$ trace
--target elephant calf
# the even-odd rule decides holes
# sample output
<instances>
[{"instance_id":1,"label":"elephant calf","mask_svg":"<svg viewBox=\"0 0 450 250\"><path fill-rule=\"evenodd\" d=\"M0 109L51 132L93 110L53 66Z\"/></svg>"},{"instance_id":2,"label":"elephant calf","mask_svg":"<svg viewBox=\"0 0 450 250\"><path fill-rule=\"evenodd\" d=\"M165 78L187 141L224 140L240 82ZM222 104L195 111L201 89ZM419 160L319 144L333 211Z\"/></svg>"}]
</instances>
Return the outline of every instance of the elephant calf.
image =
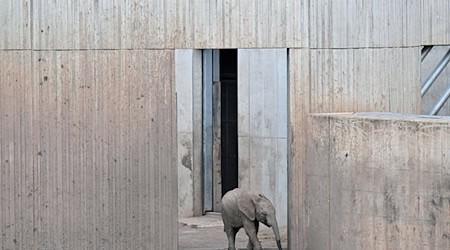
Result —
<instances>
[{"instance_id":1,"label":"elephant calf","mask_svg":"<svg viewBox=\"0 0 450 250\"><path fill-rule=\"evenodd\" d=\"M275 210L270 200L263 195L236 188L228 192L223 196L221 205L222 207L222 217L224 224L224 231L226 232L228 239L228 250L235 250L235 237L240 228L244 227L249 239L247 247L249 249L262 249L261 244L257 236L259 226L259 222L261 222L267 226L272 228L275 235L278 248L281 250L280 236L275 213Z\"/></svg>"}]
</instances>

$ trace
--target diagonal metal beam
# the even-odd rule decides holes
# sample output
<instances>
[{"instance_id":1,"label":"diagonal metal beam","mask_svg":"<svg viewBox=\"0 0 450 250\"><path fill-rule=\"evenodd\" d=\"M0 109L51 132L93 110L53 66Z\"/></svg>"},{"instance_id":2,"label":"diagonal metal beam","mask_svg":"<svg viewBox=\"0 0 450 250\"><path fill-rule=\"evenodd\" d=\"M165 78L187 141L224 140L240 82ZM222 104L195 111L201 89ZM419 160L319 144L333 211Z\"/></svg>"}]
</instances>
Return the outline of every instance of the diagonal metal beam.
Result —
<instances>
[{"instance_id":1,"label":"diagonal metal beam","mask_svg":"<svg viewBox=\"0 0 450 250\"><path fill-rule=\"evenodd\" d=\"M429 89L437 78L442 72L450 61L450 49L449 49L437 66L430 75L425 81L421 89L421 96L422 98Z\"/></svg>"},{"instance_id":2,"label":"diagonal metal beam","mask_svg":"<svg viewBox=\"0 0 450 250\"><path fill-rule=\"evenodd\" d=\"M440 98L435 104L432 109L429 113L429 115L434 115L438 114L440 110L447 101L449 99L450 95L450 83L448 87L442 96Z\"/></svg>"}]
</instances>

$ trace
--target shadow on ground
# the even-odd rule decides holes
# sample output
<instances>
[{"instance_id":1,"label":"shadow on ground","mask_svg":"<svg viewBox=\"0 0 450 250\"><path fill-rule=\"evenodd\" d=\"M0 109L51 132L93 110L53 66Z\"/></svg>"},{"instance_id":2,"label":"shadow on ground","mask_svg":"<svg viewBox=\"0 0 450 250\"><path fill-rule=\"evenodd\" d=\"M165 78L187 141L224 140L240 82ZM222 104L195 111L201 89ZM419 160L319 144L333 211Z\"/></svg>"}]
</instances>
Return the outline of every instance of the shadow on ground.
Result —
<instances>
[{"instance_id":1,"label":"shadow on ground","mask_svg":"<svg viewBox=\"0 0 450 250\"><path fill-rule=\"evenodd\" d=\"M209 214L201 217L187 218L179 219L178 226L179 242L179 249L188 250L208 250L227 249L228 244L226 235L223 229L223 223L220 214ZM260 224L260 230L258 234L258 237L264 249L277 249L272 229ZM236 237L236 249L246 249L248 238L243 227L238 233ZM281 226L280 229L281 241L283 249L287 248L287 226Z\"/></svg>"}]
</instances>

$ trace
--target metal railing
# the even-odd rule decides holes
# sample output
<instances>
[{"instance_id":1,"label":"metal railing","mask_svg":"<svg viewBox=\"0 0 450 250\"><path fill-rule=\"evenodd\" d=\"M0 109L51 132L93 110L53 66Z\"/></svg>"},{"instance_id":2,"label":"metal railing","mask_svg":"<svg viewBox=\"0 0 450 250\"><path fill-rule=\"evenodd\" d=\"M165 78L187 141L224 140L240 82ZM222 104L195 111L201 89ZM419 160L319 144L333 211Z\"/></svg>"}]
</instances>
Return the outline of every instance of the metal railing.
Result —
<instances>
[{"instance_id":1,"label":"metal railing","mask_svg":"<svg viewBox=\"0 0 450 250\"><path fill-rule=\"evenodd\" d=\"M445 68L450 61L450 48L441 60L424 82L422 86L420 92L422 98L431 87L435 81ZM427 115L437 115L450 96L450 84L449 86L439 99L433 106L431 110ZM422 56L421 61L423 61L431 50L433 46L425 46L422 50Z\"/></svg>"}]
</instances>

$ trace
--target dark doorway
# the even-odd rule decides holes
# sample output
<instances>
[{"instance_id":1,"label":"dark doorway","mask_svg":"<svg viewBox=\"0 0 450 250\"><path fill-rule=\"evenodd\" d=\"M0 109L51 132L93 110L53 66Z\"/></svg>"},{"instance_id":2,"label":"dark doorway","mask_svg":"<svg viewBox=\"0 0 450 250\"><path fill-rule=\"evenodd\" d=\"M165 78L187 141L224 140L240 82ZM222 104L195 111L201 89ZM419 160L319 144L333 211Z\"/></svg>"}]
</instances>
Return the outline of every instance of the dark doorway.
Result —
<instances>
[{"instance_id":1,"label":"dark doorway","mask_svg":"<svg viewBox=\"0 0 450 250\"><path fill-rule=\"evenodd\" d=\"M238 153L237 106L237 50L233 49L220 50L220 70L221 92L221 164L222 196L228 191L238 187Z\"/></svg>"}]
</instances>

